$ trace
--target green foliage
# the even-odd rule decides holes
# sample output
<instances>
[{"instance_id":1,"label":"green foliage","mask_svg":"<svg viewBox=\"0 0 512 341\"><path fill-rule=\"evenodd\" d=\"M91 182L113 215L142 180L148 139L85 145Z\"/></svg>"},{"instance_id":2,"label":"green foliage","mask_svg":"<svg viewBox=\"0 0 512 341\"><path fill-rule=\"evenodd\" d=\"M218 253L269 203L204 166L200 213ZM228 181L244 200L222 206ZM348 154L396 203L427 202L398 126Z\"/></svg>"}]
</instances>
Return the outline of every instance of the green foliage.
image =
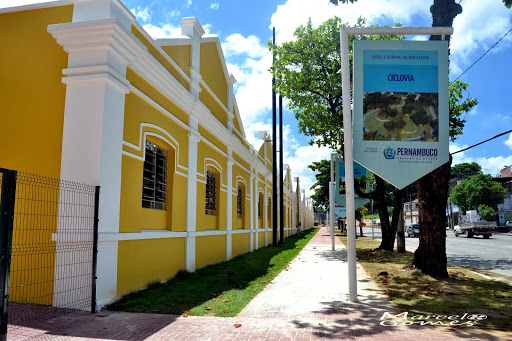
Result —
<instances>
[{"instance_id":1,"label":"green foliage","mask_svg":"<svg viewBox=\"0 0 512 341\"><path fill-rule=\"evenodd\" d=\"M330 160L322 160L318 162L314 162L308 166L311 170L315 172L316 181L311 187L315 192L311 197L313 200L313 205L325 208L329 206L329 196L330 168Z\"/></svg>"},{"instance_id":2,"label":"green foliage","mask_svg":"<svg viewBox=\"0 0 512 341\"><path fill-rule=\"evenodd\" d=\"M310 144L315 144L319 146L328 146L336 150L340 150L343 143L343 132L342 121L343 115L342 106L343 102L342 93L340 42L340 27L347 27L348 23L343 23L340 18L334 17L326 21L315 29L309 19L305 26L299 26L294 33L296 40L284 43L280 46L269 44L272 53L276 56L276 60L270 70L275 78L275 90L284 97L289 99L289 108L293 111L298 122L300 132L311 137ZM373 40L398 40L400 36L365 36L360 39ZM360 17L354 27L365 27L365 20ZM350 47L352 47L354 36L348 38Z\"/></svg>"},{"instance_id":3,"label":"green foliage","mask_svg":"<svg viewBox=\"0 0 512 341\"><path fill-rule=\"evenodd\" d=\"M471 98L465 98L462 91L466 92L470 84L458 80L449 83L449 135L452 142L456 140L457 136L462 135L462 130L466 121L466 117L473 107L475 107L478 103L477 99Z\"/></svg>"},{"instance_id":4,"label":"green foliage","mask_svg":"<svg viewBox=\"0 0 512 341\"><path fill-rule=\"evenodd\" d=\"M504 5L508 8L511 8L512 6L512 0L503 0ZM332 3L332 0L331 1Z\"/></svg>"},{"instance_id":5,"label":"green foliage","mask_svg":"<svg viewBox=\"0 0 512 341\"><path fill-rule=\"evenodd\" d=\"M450 179L467 179L473 176L478 174L482 174L481 167L480 165L475 162L471 162L473 163L464 163L458 164L452 167L451 170Z\"/></svg>"},{"instance_id":6,"label":"green foliage","mask_svg":"<svg viewBox=\"0 0 512 341\"><path fill-rule=\"evenodd\" d=\"M485 205L496 210L498 205L503 203L506 197L507 190L503 188L501 184L493 180L491 176L486 174L478 174L454 187L450 195L450 200L457 205L464 211L471 209L476 209L481 205Z\"/></svg>"},{"instance_id":7,"label":"green foliage","mask_svg":"<svg viewBox=\"0 0 512 341\"><path fill-rule=\"evenodd\" d=\"M367 207L363 205L364 206L362 206L355 210L355 219L359 221L363 221L362 220L365 215L367 215L368 211L369 211Z\"/></svg>"},{"instance_id":8,"label":"green foliage","mask_svg":"<svg viewBox=\"0 0 512 341\"><path fill-rule=\"evenodd\" d=\"M488 221L492 221L495 219L497 212L495 209L486 205L481 205L478 207L478 211L480 215L484 220Z\"/></svg>"}]
</instances>

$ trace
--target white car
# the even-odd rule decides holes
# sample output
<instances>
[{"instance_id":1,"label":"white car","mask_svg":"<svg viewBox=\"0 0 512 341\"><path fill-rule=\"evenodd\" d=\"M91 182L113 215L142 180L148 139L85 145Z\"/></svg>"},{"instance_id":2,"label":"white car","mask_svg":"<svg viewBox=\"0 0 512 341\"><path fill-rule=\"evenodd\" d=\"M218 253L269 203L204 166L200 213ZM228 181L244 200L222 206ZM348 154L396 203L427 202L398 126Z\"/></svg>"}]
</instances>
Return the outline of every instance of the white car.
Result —
<instances>
[{"instance_id":1,"label":"white car","mask_svg":"<svg viewBox=\"0 0 512 341\"><path fill-rule=\"evenodd\" d=\"M461 234L464 234L461 229L459 225L455 225L454 227L454 231L455 237L457 237Z\"/></svg>"}]
</instances>

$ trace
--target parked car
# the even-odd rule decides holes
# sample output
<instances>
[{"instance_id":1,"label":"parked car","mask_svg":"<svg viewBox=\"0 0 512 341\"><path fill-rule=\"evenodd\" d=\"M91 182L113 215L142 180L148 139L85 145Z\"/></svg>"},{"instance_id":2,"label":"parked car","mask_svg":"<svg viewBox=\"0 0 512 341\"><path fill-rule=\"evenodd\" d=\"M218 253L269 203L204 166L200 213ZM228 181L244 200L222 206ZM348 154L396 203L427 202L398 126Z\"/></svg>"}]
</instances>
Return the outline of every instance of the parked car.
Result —
<instances>
[{"instance_id":1,"label":"parked car","mask_svg":"<svg viewBox=\"0 0 512 341\"><path fill-rule=\"evenodd\" d=\"M371 220L371 226L380 226L380 221L375 220Z\"/></svg>"},{"instance_id":2,"label":"parked car","mask_svg":"<svg viewBox=\"0 0 512 341\"><path fill-rule=\"evenodd\" d=\"M406 230L408 237L419 237L420 232L420 228L419 224L411 224L406 227Z\"/></svg>"},{"instance_id":3,"label":"parked car","mask_svg":"<svg viewBox=\"0 0 512 341\"><path fill-rule=\"evenodd\" d=\"M512 221L506 221L505 226L507 226L512 227Z\"/></svg>"}]
</instances>

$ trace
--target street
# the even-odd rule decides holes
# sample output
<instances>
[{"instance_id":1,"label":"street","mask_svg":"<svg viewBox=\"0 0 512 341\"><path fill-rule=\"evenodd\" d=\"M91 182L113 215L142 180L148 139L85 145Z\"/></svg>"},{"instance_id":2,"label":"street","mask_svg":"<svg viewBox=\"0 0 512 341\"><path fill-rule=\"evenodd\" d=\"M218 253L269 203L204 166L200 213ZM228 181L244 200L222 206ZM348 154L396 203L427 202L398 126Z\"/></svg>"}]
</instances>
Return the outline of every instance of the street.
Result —
<instances>
[{"instance_id":1,"label":"street","mask_svg":"<svg viewBox=\"0 0 512 341\"><path fill-rule=\"evenodd\" d=\"M501 274L512 278L512 236L503 234L492 235L490 239L485 239L481 236L470 238L466 238L463 236L455 237L452 230L447 230L446 247L448 264L453 265L462 265L469 266ZM406 250L414 252L418 246L419 242L419 238L407 237L407 233L405 238ZM365 227L363 230L365 236L372 237L372 227ZM381 239L381 232L380 228L374 228L374 239Z\"/></svg>"}]
</instances>

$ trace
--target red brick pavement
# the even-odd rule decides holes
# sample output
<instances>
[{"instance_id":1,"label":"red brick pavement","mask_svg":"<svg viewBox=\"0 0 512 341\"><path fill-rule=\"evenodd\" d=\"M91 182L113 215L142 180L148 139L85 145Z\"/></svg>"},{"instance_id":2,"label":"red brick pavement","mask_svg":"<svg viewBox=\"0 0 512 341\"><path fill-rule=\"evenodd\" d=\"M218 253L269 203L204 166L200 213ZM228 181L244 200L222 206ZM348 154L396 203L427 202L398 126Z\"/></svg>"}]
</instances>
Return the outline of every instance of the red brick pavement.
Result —
<instances>
[{"instance_id":1,"label":"red brick pavement","mask_svg":"<svg viewBox=\"0 0 512 341\"><path fill-rule=\"evenodd\" d=\"M462 330L445 327L421 326L380 326L380 318L385 311L395 314L400 312L378 290L373 280L365 274L364 270L358 267L358 303L349 303L346 257L346 250L336 237L336 251L331 251L330 237L326 228L322 228L307 246L290 265L289 271L283 272L236 317L226 318L200 317L180 317L169 315L147 314L103 311L98 314L78 312L58 317L40 324L29 327L19 326L8 333L8 340L177 340L232 341L263 340L268 341L301 340L366 340L370 341L415 340L512 340L512 335L492 333L475 327L469 327ZM237 329L234 324L242 324Z\"/></svg>"}]
</instances>

